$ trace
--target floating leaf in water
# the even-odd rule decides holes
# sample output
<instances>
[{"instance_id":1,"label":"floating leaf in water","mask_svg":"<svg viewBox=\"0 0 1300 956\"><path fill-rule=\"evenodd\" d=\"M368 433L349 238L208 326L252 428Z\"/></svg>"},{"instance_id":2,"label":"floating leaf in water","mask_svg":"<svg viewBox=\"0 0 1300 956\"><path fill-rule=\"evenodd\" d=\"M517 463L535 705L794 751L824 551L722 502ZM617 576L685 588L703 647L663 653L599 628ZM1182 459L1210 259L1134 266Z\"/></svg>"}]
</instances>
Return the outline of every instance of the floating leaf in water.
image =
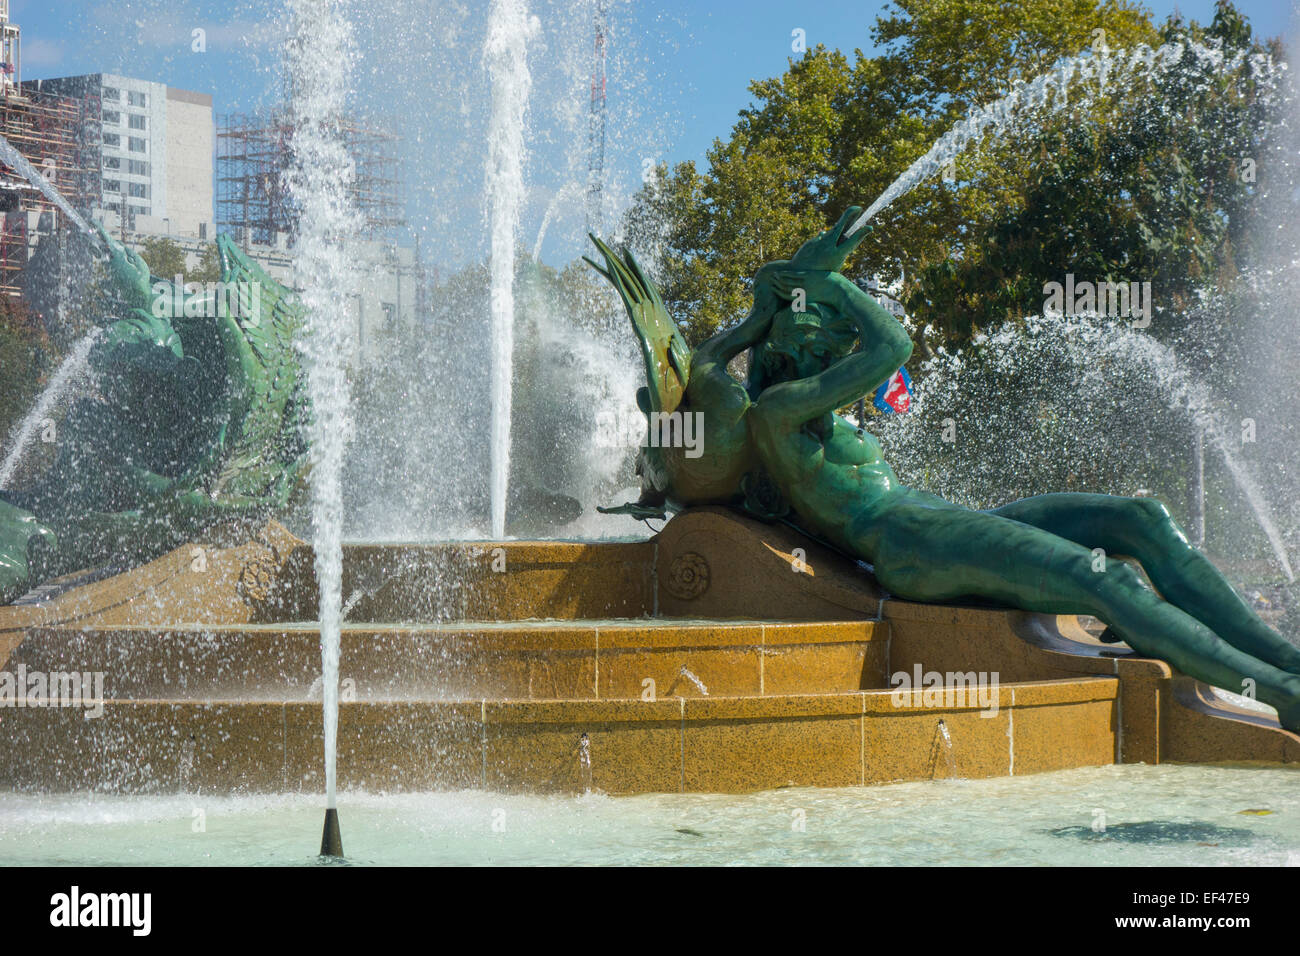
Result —
<instances>
[{"instance_id":1,"label":"floating leaf in water","mask_svg":"<svg viewBox=\"0 0 1300 956\"><path fill-rule=\"evenodd\" d=\"M1249 808L1237 812L1241 815L1254 815L1259 816L1270 815L1274 813L1272 810L1264 808Z\"/></svg>"}]
</instances>

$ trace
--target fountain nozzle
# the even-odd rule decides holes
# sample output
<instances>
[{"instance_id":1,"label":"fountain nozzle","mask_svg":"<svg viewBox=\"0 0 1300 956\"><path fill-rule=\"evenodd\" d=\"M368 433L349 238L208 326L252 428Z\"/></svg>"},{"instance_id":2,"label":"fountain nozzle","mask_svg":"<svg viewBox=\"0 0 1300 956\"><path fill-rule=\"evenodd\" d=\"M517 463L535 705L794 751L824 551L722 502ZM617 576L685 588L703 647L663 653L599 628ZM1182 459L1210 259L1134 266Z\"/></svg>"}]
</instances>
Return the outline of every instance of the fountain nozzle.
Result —
<instances>
[{"instance_id":1,"label":"fountain nozzle","mask_svg":"<svg viewBox=\"0 0 1300 956\"><path fill-rule=\"evenodd\" d=\"M328 808L325 812L324 826L323 830L320 854L323 857L330 857L343 858L343 850L337 812L337 808Z\"/></svg>"}]
</instances>

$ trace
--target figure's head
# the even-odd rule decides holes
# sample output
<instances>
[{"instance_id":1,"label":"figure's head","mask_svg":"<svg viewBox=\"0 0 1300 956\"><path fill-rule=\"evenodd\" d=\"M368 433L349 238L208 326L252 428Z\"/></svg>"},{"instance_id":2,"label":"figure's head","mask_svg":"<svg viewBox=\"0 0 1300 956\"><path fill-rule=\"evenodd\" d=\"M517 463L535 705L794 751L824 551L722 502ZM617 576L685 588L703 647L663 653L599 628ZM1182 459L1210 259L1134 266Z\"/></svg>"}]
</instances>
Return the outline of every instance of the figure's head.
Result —
<instances>
[{"instance_id":1,"label":"figure's head","mask_svg":"<svg viewBox=\"0 0 1300 956\"><path fill-rule=\"evenodd\" d=\"M796 313L788 306L775 313L768 335L759 349L757 357L760 367L762 387L815 375L850 353L857 338L857 329L835 310L825 305L809 302L806 311Z\"/></svg>"},{"instance_id":2,"label":"figure's head","mask_svg":"<svg viewBox=\"0 0 1300 956\"><path fill-rule=\"evenodd\" d=\"M841 270L847 257L870 231L870 226L865 226L846 238L845 233L858 219L863 211L859 206L850 206L842 215L836 225L805 242L794 255L790 263L799 268L832 271Z\"/></svg>"}]
</instances>

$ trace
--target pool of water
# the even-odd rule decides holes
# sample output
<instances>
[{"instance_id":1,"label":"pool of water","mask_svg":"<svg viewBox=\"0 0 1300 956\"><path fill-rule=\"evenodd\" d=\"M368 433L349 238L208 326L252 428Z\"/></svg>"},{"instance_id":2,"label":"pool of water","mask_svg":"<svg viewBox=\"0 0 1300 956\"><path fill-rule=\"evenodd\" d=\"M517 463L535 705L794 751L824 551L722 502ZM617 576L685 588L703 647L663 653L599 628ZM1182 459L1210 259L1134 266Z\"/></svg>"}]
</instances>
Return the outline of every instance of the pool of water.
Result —
<instances>
[{"instance_id":1,"label":"pool of water","mask_svg":"<svg viewBox=\"0 0 1300 956\"><path fill-rule=\"evenodd\" d=\"M846 789L788 789L746 795L524 796L475 791L413 794L344 793L339 800L345 849L352 864L599 864L1104 865L1300 865L1300 772L1290 769L1128 765L988 780L951 780ZM0 864L133 865L315 865L323 811L320 796L295 794L232 796L181 795L138 797L83 794L57 795L0 794Z\"/></svg>"}]
</instances>

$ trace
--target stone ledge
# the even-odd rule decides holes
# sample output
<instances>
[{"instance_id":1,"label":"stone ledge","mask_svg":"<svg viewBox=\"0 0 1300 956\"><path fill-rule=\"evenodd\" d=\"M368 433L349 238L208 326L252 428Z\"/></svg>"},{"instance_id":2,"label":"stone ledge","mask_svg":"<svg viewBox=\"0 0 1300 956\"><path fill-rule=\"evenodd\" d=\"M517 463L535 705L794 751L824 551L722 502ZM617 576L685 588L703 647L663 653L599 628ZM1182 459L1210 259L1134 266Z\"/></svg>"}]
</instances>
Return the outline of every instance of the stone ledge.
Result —
<instances>
[{"instance_id":1,"label":"stone ledge","mask_svg":"<svg viewBox=\"0 0 1300 956\"><path fill-rule=\"evenodd\" d=\"M1002 707L991 720L974 708L876 708L890 698L884 691L702 699L513 701L464 700L343 702L340 709L339 770L341 786L401 790L479 786L497 789L628 792L739 792L785 786L839 786L950 775L977 777L1111 762L1115 683L1113 677L1026 685L1036 702ZM88 721L78 709L7 709L0 724L0 787L28 790L101 790L148 793L194 790L319 790L322 741L320 705L315 702L129 700L104 702L104 716ZM584 734L590 761L590 782L583 766ZM944 727L952 747L945 753Z\"/></svg>"}]
</instances>

